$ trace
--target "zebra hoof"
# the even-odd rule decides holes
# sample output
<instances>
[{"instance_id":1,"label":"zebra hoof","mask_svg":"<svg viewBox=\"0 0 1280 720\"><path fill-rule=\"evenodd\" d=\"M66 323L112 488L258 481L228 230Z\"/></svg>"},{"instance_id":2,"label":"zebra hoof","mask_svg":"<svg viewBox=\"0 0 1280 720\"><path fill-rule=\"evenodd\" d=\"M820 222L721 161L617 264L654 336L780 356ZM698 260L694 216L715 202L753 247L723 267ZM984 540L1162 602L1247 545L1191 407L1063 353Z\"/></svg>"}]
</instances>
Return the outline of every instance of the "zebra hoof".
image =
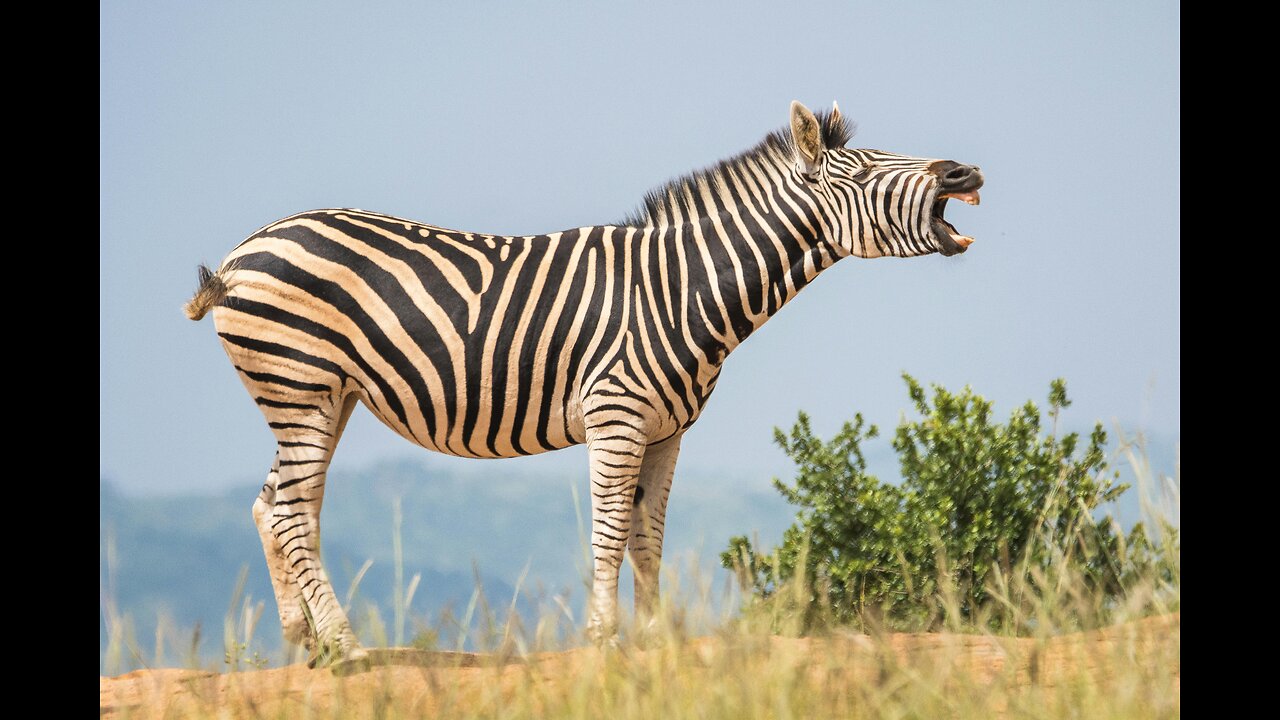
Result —
<instances>
[{"instance_id":1,"label":"zebra hoof","mask_svg":"<svg viewBox=\"0 0 1280 720\"><path fill-rule=\"evenodd\" d=\"M318 643L313 646L312 652L307 662L308 668L315 669L328 667L340 675L348 675L368 670L369 660L368 652L356 644L345 648L336 644L328 644L322 645Z\"/></svg>"},{"instance_id":2,"label":"zebra hoof","mask_svg":"<svg viewBox=\"0 0 1280 720\"><path fill-rule=\"evenodd\" d=\"M658 622L656 618L652 618L637 623L629 637L630 642L639 649L650 649L661 645L665 638L664 629Z\"/></svg>"},{"instance_id":3,"label":"zebra hoof","mask_svg":"<svg viewBox=\"0 0 1280 720\"><path fill-rule=\"evenodd\" d=\"M621 646L619 635L615 629L611 631L604 631L588 632L588 641L601 650L606 652L619 650Z\"/></svg>"},{"instance_id":4,"label":"zebra hoof","mask_svg":"<svg viewBox=\"0 0 1280 720\"><path fill-rule=\"evenodd\" d=\"M329 665L331 672L336 676L343 677L368 672L372 666L371 660L367 651L362 648L352 648L345 656Z\"/></svg>"}]
</instances>

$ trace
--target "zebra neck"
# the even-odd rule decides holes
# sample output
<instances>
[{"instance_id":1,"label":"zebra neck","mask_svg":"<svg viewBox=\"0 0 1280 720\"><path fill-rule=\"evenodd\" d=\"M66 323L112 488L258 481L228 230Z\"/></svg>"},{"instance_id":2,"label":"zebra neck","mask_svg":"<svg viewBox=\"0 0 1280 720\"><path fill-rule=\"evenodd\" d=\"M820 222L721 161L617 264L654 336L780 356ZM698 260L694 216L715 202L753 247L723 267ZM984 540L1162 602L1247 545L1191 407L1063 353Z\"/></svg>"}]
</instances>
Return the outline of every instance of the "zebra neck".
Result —
<instances>
[{"instance_id":1,"label":"zebra neck","mask_svg":"<svg viewBox=\"0 0 1280 720\"><path fill-rule=\"evenodd\" d=\"M684 324L692 341L717 365L824 270L840 258L823 238L817 205L803 204L801 210L790 206L785 213L776 208L763 212L753 207L739 207L680 226L654 229L647 267L654 267L666 312L682 308Z\"/></svg>"}]
</instances>

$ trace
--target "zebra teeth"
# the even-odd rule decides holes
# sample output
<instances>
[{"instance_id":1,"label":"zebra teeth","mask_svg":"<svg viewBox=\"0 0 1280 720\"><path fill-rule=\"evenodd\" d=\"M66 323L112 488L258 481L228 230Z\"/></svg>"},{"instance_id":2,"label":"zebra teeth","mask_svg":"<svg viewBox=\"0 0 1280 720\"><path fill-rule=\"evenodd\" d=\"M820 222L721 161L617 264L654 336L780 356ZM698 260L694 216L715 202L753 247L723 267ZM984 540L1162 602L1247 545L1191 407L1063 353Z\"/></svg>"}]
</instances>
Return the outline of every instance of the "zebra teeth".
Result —
<instances>
[{"instance_id":1,"label":"zebra teeth","mask_svg":"<svg viewBox=\"0 0 1280 720\"><path fill-rule=\"evenodd\" d=\"M974 242L974 238L967 236L952 234L951 240L963 248L967 248Z\"/></svg>"},{"instance_id":2,"label":"zebra teeth","mask_svg":"<svg viewBox=\"0 0 1280 720\"><path fill-rule=\"evenodd\" d=\"M980 193L976 190L958 193L946 193L941 196L942 199L951 198L960 200L968 204L976 206L980 204Z\"/></svg>"}]
</instances>

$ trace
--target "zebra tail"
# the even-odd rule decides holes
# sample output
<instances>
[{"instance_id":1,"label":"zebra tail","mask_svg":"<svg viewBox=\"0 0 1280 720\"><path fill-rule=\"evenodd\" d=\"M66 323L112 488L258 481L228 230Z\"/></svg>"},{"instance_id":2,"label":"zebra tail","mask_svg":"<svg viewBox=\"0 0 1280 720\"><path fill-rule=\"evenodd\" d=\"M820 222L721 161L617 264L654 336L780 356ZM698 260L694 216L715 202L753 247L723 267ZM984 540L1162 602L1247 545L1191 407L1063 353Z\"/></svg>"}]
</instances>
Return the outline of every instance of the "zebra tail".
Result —
<instances>
[{"instance_id":1,"label":"zebra tail","mask_svg":"<svg viewBox=\"0 0 1280 720\"><path fill-rule=\"evenodd\" d=\"M198 267L198 288L193 297L184 305L183 309L187 317L194 321L200 321L210 309L220 303L227 295L230 288L224 276L232 269L229 265L214 272L207 266L201 263Z\"/></svg>"}]
</instances>

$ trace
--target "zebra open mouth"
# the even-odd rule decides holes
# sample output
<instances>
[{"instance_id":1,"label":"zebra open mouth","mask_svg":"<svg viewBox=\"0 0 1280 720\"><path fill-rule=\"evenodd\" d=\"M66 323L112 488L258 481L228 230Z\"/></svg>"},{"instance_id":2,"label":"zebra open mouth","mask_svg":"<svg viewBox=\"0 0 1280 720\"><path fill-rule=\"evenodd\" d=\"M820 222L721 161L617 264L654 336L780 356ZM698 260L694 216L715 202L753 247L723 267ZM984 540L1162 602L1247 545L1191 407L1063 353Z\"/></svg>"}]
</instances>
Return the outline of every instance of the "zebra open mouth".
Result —
<instances>
[{"instance_id":1,"label":"zebra open mouth","mask_svg":"<svg viewBox=\"0 0 1280 720\"><path fill-rule=\"evenodd\" d=\"M931 225L940 253L945 256L950 256L964 252L974 242L974 238L960 234L952 224L944 219L944 214L948 199L953 198L975 206L980 204L980 196L977 189L961 192L947 192L940 194L933 204L933 209Z\"/></svg>"}]
</instances>

